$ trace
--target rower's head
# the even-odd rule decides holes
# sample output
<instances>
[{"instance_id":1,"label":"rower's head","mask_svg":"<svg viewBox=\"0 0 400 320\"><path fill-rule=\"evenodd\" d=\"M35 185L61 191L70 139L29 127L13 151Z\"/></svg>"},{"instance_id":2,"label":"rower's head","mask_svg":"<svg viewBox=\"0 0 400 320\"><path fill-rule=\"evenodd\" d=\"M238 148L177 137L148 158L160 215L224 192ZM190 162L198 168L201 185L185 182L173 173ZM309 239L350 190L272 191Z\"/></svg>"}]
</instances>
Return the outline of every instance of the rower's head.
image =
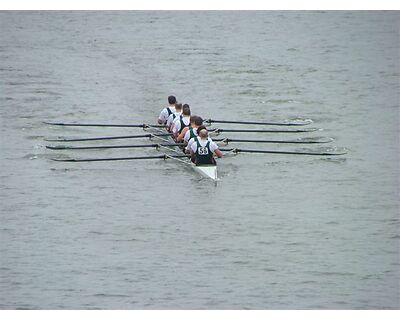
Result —
<instances>
[{"instance_id":1,"label":"rower's head","mask_svg":"<svg viewBox=\"0 0 400 320\"><path fill-rule=\"evenodd\" d=\"M194 124L197 128L203 125L203 119L199 116L197 116L194 122Z\"/></svg>"},{"instance_id":2,"label":"rower's head","mask_svg":"<svg viewBox=\"0 0 400 320\"><path fill-rule=\"evenodd\" d=\"M191 115L190 119L190 123L193 128L195 121L195 119L198 117L195 115Z\"/></svg>"},{"instance_id":3,"label":"rower's head","mask_svg":"<svg viewBox=\"0 0 400 320\"><path fill-rule=\"evenodd\" d=\"M189 116L191 115L190 106L188 104L184 104L182 108L182 114L185 116Z\"/></svg>"},{"instance_id":4,"label":"rower's head","mask_svg":"<svg viewBox=\"0 0 400 320\"><path fill-rule=\"evenodd\" d=\"M175 108L177 112L181 112L182 110L182 104L180 103L176 103L175 106Z\"/></svg>"},{"instance_id":5,"label":"rower's head","mask_svg":"<svg viewBox=\"0 0 400 320\"><path fill-rule=\"evenodd\" d=\"M206 127L202 125L200 126L199 126L197 131L198 133L198 137L199 135L200 139L204 140L208 138L208 131Z\"/></svg>"},{"instance_id":6,"label":"rower's head","mask_svg":"<svg viewBox=\"0 0 400 320\"><path fill-rule=\"evenodd\" d=\"M193 115L192 117L191 115L190 121L191 125L193 128L197 128L203 124L203 119L199 116Z\"/></svg>"},{"instance_id":7,"label":"rower's head","mask_svg":"<svg viewBox=\"0 0 400 320\"><path fill-rule=\"evenodd\" d=\"M171 105L176 103L176 97L174 96L169 96L168 99L168 103Z\"/></svg>"}]
</instances>

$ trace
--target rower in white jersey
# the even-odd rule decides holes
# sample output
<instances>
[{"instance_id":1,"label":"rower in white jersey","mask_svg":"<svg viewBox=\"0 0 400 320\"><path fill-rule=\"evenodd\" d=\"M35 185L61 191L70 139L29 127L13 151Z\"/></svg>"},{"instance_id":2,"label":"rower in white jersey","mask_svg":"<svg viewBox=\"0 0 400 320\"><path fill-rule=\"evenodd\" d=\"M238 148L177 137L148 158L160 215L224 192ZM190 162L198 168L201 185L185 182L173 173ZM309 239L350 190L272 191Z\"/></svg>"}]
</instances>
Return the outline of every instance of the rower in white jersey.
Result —
<instances>
[{"instance_id":1,"label":"rower in white jersey","mask_svg":"<svg viewBox=\"0 0 400 320\"><path fill-rule=\"evenodd\" d=\"M190 126L183 129L181 133L177 138L177 142L181 142L183 139L184 144L187 145L188 141L195 136L197 136L197 128L203 124L203 119L200 117L194 115L190 117Z\"/></svg>"},{"instance_id":2,"label":"rower in white jersey","mask_svg":"<svg viewBox=\"0 0 400 320\"><path fill-rule=\"evenodd\" d=\"M168 99L169 106L164 108L160 113L158 120L158 123L161 124L166 124L168 118L171 114L175 112L176 97L174 96L169 96Z\"/></svg>"},{"instance_id":3,"label":"rower in white jersey","mask_svg":"<svg viewBox=\"0 0 400 320\"><path fill-rule=\"evenodd\" d=\"M190 155L192 148L192 144L196 142L195 137L191 137L188 141L188 142L185 149L185 153L189 153ZM199 134L199 129L205 128L206 127L202 124L197 128L196 133L196 138ZM210 136L209 139L211 139Z\"/></svg>"},{"instance_id":4,"label":"rower in white jersey","mask_svg":"<svg viewBox=\"0 0 400 320\"><path fill-rule=\"evenodd\" d=\"M198 166L205 165L216 165L216 162L214 158L214 153L220 159L223 155L218 146L208 135L208 132L205 126L200 126L198 129L198 136L191 139L195 141L191 145L191 157L192 161Z\"/></svg>"},{"instance_id":5,"label":"rower in white jersey","mask_svg":"<svg viewBox=\"0 0 400 320\"><path fill-rule=\"evenodd\" d=\"M190 124L190 117L191 113L190 108L188 104L184 104L182 108L182 114L178 117L177 117L173 123L172 127L172 131L174 135L175 138L177 138L184 128L189 126Z\"/></svg>"},{"instance_id":6,"label":"rower in white jersey","mask_svg":"<svg viewBox=\"0 0 400 320\"><path fill-rule=\"evenodd\" d=\"M171 132L173 121L182 114L182 104L180 103L176 103L175 106L176 111L170 115L169 116L166 123L167 129L170 133Z\"/></svg>"}]
</instances>

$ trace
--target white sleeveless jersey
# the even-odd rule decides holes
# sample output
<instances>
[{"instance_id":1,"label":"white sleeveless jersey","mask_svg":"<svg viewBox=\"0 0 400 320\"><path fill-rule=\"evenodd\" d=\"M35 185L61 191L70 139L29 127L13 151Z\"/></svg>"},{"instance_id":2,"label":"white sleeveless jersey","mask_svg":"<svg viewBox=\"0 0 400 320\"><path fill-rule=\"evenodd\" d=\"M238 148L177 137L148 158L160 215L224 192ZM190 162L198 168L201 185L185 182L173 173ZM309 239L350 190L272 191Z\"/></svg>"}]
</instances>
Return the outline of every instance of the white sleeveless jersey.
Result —
<instances>
[{"instance_id":1,"label":"white sleeveless jersey","mask_svg":"<svg viewBox=\"0 0 400 320\"><path fill-rule=\"evenodd\" d=\"M181 112L175 112L170 115L169 116L167 120L166 124L168 127L171 126L171 125L175 119L179 117L181 114Z\"/></svg>"},{"instance_id":2,"label":"white sleeveless jersey","mask_svg":"<svg viewBox=\"0 0 400 320\"><path fill-rule=\"evenodd\" d=\"M198 143L199 143L201 147L205 147L207 144L209 140L210 142L209 148L210 146L210 151L213 152L218 149L218 145L214 142L213 142L211 138L206 139L208 140L203 140L199 138L197 143L193 137L190 141L192 141L190 148L193 152L195 152L197 151Z\"/></svg>"},{"instance_id":3,"label":"white sleeveless jersey","mask_svg":"<svg viewBox=\"0 0 400 320\"><path fill-rule=\"evenodd\" d=\"M188 143L190 136L190 129L185 133L184 140L187 144ZM197 132L197 128L193 128L193 131L196 136L198 135Z\"/></svg>"},{"instance_id":4,"label":"white sleeveless jersey","mask_svg":"<svg viewBox=\"0 0 400 320\"><path fill-rule=\"evenodd\" d=\"M174 134L178 134L181 129L181 124L180 117L177 117L174 122L174 125L173 130L172 128ZM188 117L182 117L183 124L184 123L187 127L190 123L190 116Z\"/></svg>"},{"instance_id":5,"label":"white sleeveless jersey","mask_svg":"<svg viewBox=\"0 0 400 320\"><path fill-rule=\"evenodd\" d=\"M187 146L186 145L186 149L189 153L192 149L192 145L196 142L194 138L193 138L189 140ZM217 150L218 148L218 147L216 143L212 141L212 140L209 136L207 140L208 141L210 141L210 148L212 144L214 148L214 144L216 147ZM211 150L214 152L215 149Z\"/></svg>"},{"instance_id":6,"label":"white sleeveless jersey","mask_svg":"<svg viewBox=\"0 0 400 320\"><path fill-rule=\"evenodd\" d=\"M169 107L165 107L161 112L159 116L159 118L164 124L166 123L168 118L170 114L168 111L168 108L169 108L172 113L176 112L175 107L173 106L169 106Z\"/></svg>"},{"instance_id":7,"label":"white sleeveless jersey","mask_svg":"<svg viewBox=\"0 0 400 320\"><path fill-rule=\"evenodd\" d=\"M174 127L175 129L176 124L179 120L181 116L181 114L179 115L173 119L170 126L171 130L171 132L174 132Z\"/></svg>"}]
</instances>

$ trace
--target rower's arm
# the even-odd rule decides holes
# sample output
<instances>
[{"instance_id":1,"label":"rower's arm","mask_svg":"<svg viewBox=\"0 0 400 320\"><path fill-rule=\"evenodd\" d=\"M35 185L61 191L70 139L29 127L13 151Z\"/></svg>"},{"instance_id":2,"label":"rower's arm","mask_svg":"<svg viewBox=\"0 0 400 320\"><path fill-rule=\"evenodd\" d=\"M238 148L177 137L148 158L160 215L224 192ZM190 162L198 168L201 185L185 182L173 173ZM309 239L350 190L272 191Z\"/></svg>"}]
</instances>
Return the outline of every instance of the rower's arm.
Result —
<instances>
[{"instance_id":1,"label":"rower's arm","mask_svg":"<svg viewBox=\"0 0 400 320\"><path fill-rule=\"evenodd\" d=\"M179 133L180 128L180 124L179 122L175 122L172 126L171 131L172 132L175 139L176 139ZM179 124L179 128L178 126Z\"/></svg>"},{"instance_id":2,"label":"rower's arm","mask_svg":"<svg viewBox=\"0 0 400 320\"><path fill-rule=\"evenodd\" d=\"M193 150L191 149L190 148L190 152L191 160L194 164L195 162L195 154Z\"/></svg>"},{"instance_id":3,"label":"rower's arm","mask_svg":"<svg viewBox=\"0 0 400 320\"><path fill-rule=\"evenodd\" d=\"M218 158L222 158L223 157L223 153L218 149L217 148L214 152Z\"/></svg>"},{"instance_id":4,"label":"rower's arm","mask_svg":"<svg viewBox=\"0 0 400 320\"><path fill-rule=\"evenodd\" d=\"M181 142L184 138L185 135L188 130L188 127L185 127L182 131L177 138L177 142Z\"/></svg>"},{"instance_id":5,"label":"rower's arm","mask_svg":"<svg viewBox=\"0 0 400 320\"><path fill-rule=\"evenodd\" d=\"M189 140L187 145L185 149L185 152L190 154L191 152L191 146L193 142L193 138Z\"/></svg>"}]
</instances>

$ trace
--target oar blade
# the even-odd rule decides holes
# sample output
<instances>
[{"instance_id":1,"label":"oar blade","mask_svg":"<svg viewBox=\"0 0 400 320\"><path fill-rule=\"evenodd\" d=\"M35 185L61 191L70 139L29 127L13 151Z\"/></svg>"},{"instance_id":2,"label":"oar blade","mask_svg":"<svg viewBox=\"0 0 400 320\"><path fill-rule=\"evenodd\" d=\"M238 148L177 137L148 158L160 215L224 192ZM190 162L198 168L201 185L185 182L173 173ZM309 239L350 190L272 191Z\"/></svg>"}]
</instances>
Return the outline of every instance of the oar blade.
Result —
<instances>
[{"instance_id":1,"label":"oar blade","mask_svg":"<svg viewBox=\"0 0 400 320\"><path fill-rule=\"evenodd\" d=\"M314 143L318 144L323 143L330 143L334 141L334 139L330 137L307 137L305 138L300 138L298 139L299 143Z\"/></svg>"},{"instance_id":2,"label":"oar blade","mask_svg":"<svg viewBox=\"0 0 400 320\"><path fill-rule=\"evenodd\" d=\"M62 150L69 149L68 147L64 146L46 146L48 145L44 146L47 148L45 149L56 150Z\"/></svg>"}]
</instances>

